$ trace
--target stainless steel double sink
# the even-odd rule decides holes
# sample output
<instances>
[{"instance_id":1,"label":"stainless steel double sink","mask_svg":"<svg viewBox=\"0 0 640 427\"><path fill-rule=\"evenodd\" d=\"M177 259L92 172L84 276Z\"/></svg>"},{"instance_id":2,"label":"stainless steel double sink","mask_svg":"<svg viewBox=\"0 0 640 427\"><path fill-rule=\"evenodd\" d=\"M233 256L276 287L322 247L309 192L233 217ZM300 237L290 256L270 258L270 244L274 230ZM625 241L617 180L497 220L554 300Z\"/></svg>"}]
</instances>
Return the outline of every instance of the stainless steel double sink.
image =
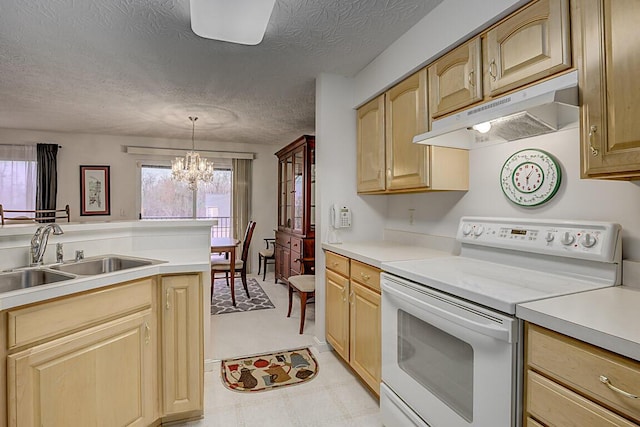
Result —
<instances>
[{"instance_id":1,"label":"stainless steel double sink","mask_svg":"<svg viewBox=\"0 0 640 427\"><path fill-rule=\"evenodd\" d=\"M162 263L163 261L114 255L107 255L88 258L77 261L31 268L27 267L0 273L0 293L54 283L67 280L71 280L79 277L92 276L125 270L145 266Z\"/></svg>"}]
</instances>

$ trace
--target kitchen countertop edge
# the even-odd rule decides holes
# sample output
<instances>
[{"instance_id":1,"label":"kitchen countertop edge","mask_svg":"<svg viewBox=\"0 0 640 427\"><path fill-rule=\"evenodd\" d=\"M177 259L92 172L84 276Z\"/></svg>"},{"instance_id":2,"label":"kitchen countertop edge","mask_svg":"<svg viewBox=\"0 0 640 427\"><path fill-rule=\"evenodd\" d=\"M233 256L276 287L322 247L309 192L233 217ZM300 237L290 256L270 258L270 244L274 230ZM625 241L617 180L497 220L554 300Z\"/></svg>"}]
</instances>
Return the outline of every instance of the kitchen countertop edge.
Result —
<instances>
[{"instance_id":1,"label":"kitchen countertop edge","mask_svg":"<svg viewBox=\"0 0 640 427\"><path fill-rule=\"evenodd\" d=\"M93 276L83 276L61 282L8 292L0 294L0 311L74 294L143 278L163 274L209 272L211 263L205 262L164 262L158 264Z\"/></svg>"},{"instance_id":2,"label":"kitchen countertop edge","mask_svg":"<svg viewBox=\"0 0 640 427\"><path fill-rule=\"evenodd\" d=\"M516 305L516 316L521 319L635 360L640 361L640 330L637 326L640 318L636 311L628 308L640 306L640 290L634 288L621 286L607 288L535 301Z\"/></svg>"},{"instance_id":3,"label":"kitchen countertop edge","mask_svg":"<svg viewBox=\"0 0 640 427\"><path fill-rule=\"evenodd\" d=\"M408 245L392 241L362 241L358 242L346 242L338 244L332 243L322 243L322 248L329 251L373 266L383 270L382 264L387 262L451 256L451 253L422 246Z\"/></svg>"}]
</instances>

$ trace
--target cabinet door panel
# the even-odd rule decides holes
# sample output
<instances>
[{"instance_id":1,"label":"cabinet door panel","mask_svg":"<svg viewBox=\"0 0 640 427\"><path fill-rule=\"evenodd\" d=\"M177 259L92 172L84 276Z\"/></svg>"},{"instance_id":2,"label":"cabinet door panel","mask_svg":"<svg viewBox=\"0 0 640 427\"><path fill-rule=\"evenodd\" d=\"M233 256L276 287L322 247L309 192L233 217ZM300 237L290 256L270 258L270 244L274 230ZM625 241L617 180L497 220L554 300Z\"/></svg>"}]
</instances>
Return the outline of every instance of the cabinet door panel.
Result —
<instances>
[{"instance_id":1,"label":"cabinet door panel","mask_svg":"<svg viewBox=\"0 0 640 427\"><path fill-rule=\"evenodd\" d=\"M381 295L358 283L351 281L350 333L350 363L353 368L374 391L379 395L380 391L381 371L381 321L380 307Z\"/></svg>"},{"instance_id":2,"label":"cabinet door panel","mask_svg":"<svg viewBox=\"0 0 640 427\"><path fill-rule=\"evenodd\" d=\"M569 11L568 0L538 0L487 32L485 39L484 71L485 77L485 95L495 96L507 91L556 73L571 66Z\"/></svg>"},{"instance_id":3,"label":"cabinet door panel","mask_svg":"<svg viewBox=\"0 0 640 427\"><path fill-rule=\"evenodd\" d=\"M198 275L180 275L162 277L161 321L162 325L163 355L162 361L163 375L163 407L165 415L202 409L203 344L202 345L200 282Z\"/></svg>"},{"instance_id":4,"label":"cabinet door panel","mask_svg":"<svg viewBox=\"0 0 640 427\"><path fill-rule=\"evenodd\" d=\"M380 96L359 108L357 119L357 156L358 160L357 167L357 188L358 192L380 191L385 189L385 159L384 106L384 94Z\"/></svg>"},{"instance_id":5,"label":"cabinet door panel","mask_svg":"<svg viewBox=\"0 0 640 427\"><path fill-rule=\"evenodd\" d=\"M430 117L435 118L475 103L483 99L481 60L481 39L477 38L453 50L438 60L428 68L429 85Z\"/></svg>"},{"instance_id":6,"label":"cabinet door panel","mask_svg":"<svg viewBox=\"0 0 640 427\"><path fill-rule=\"evenodd\" d=\"M152 321L151 311L147 310L121 319L49 342L9 356L7 360L8 372L9 426L54 426L66 427L74 425L113 426L145 426L150 424L153 418L153 395L148 386L154 375L152 361L154 345L150 328Z\"/></svg>"},{"instance_id":7,"label":"cabinet door panel","mask_svg":"<svg viewBox=\"0 0 640 427\"><path fill-rule=\"evenodd\" d=\"M581 116L582 160L582 176L621 177L640 177L640 130L635 123L640 112L640 84L635 77L640 66L640 41L637 36L637 23L640 19L640 3L633 0L579 0L577 4L574 38L579 42L577 53L582 101Z\"/></svg>"},{"instance_id":8,"label":"cabinet door panel","mask_svg":"<svg viewBox=\"0 0 640 427\"><path fill-rule=\"evenodd\" d=\"M349 361L349 315L348 292L349 283L348 279L328 270L327 269L326 274L326 337L328 342L332 345L334 349L345 361Z\"/></svg>"},{"instance_id":9,"label":"cabinet door panel","mask_svg":"<svg viewBox=\"0 0 640 427\"><path fill-rule=\"evenodd\" d=\"M427 169L427 147L420 144L414 144L412 139L415 135L425 131L427 127L426 86L427 70L423 69L395 86L386 93L385 108L386 143L386 190L398 190L425 187L429 187L429 177Z\"/></svg>"}]
</instances>

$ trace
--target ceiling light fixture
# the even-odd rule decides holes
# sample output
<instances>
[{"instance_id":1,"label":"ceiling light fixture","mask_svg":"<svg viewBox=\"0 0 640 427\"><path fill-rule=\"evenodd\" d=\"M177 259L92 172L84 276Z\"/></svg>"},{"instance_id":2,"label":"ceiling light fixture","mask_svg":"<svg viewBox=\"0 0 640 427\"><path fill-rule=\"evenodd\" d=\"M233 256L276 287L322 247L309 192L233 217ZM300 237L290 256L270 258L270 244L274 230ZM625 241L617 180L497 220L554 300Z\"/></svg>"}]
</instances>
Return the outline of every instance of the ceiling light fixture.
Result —
<instances>
[{"instance_id":1,"label":"ceiling light fixture","mask_svg":"<svg viewBox=\"0 0 640 427\"><path fill-rule=\"evenodd\" d=\"M200 37L248 45L257 45L262 41L276 0L190 0L191 26L194 33Z\"/></svg>"},{"instance_id":2,"label":"ceiling light fixture","mask_svg":"<svg viewBox=\"0 0 640 427\"><path fill-rule=\"evenodd\" d=\"M187 184L190 190L197 190L198 182L209 183L213 180L214 170L214 164L205 158L201 158L199 153L195 152L195 123L199 118L190 116L189 119L192 123L192 150L186 153L185 158L179 157L175 158L172 162L172 178L177 181L183 182Z\"/></svg>"}]
</instances>

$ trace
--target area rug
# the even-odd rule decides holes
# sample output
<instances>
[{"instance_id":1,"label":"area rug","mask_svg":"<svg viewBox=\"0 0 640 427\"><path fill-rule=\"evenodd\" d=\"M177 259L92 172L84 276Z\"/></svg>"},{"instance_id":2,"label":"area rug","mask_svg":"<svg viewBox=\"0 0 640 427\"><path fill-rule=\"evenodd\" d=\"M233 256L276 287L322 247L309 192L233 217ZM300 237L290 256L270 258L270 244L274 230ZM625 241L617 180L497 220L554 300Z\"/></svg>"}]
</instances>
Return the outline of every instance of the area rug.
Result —
<instances>
[{"instance_id":1,"label":"area rug","mask_svg":"<svg viewBox=\"0 0 640 427\"><path fill-rule=\"evenodd\" d=\"M299 384L313 379L318 374L318 364L309 348L299 348L292 350L282 351L274 353L225 360L221 361L221 377L224 385L231 390L241 392L254 392L270 390L280 387Z\"/></svg>"},{"instance_id":2,"label":"area rug","mask_svg":"<svg viewBox=\"0 0 640 427\"><path fill-rule=\"evenodd\" d=\"M215 279L214 286L213 299L211 305L211 313L212 315L275 308L273 304L255 278L247 278L247 284L251 298L247 298L242 282L240 278L236 278L235 283L235 287L236 307L232 305L230 286L227 286L225 278Z\"/></svg>"}]
</instances>

